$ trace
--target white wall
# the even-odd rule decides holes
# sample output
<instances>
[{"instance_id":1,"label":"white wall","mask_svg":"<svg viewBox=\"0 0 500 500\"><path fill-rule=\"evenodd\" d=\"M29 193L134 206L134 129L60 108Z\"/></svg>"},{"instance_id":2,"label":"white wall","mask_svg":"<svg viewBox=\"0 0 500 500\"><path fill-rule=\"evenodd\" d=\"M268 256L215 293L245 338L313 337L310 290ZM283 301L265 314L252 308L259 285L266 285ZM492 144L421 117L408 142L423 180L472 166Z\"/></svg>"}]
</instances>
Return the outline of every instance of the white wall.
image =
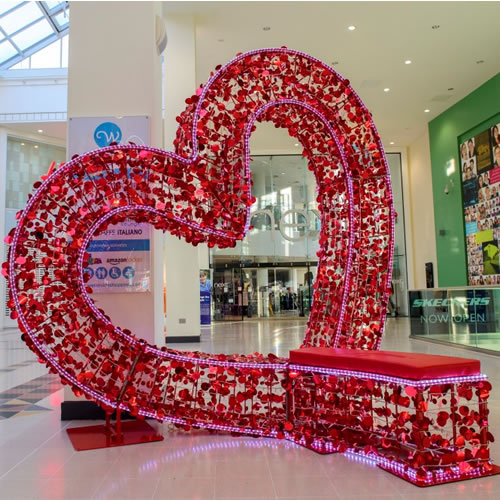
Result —
<instances>
[{"instance_id":1,"label":"white wall","mask_svg":"<svg viewBox=\"0 0 500 500\"><path fill-rule=\"evenodd\" d=\"M16 70L4 71L0 73L0 114L9 113L65 112L67 108L67 70L62 68L57 70Z\"/></svg>"},{"instance_id":2,"label":"white wall","mask_svg":"<svg viewBox=\"0 0 500 500\"><path fill-rule=\"evenodd\" d=\"M4 263L5 245L3 240L5 235L5 213L4 209L6 204L6 179L7 157L7 134L5 129L0 128L0 208L0 260ZM6 298L6 279L0 274L0 306L2 309L0 312L0 330L7 326L12 326L10 318L5 318L4 311L3 310Z\"/></svg>"},{"instance_id":3,"label":"white wall","mask_svg":"<svg viewBox=\"0 0 500 500\"><path fill-rule=\"evenodd\" d=\"M407 148L410 195L410 213L407 219L411 226L413 260L407 264L413 266L414 282L414 289L426 288L425 271L425 262L432 262L434 267L434 284L437 288L437 263L433 197L429 139L427 130Z\"/></svg>"}]
</instances>

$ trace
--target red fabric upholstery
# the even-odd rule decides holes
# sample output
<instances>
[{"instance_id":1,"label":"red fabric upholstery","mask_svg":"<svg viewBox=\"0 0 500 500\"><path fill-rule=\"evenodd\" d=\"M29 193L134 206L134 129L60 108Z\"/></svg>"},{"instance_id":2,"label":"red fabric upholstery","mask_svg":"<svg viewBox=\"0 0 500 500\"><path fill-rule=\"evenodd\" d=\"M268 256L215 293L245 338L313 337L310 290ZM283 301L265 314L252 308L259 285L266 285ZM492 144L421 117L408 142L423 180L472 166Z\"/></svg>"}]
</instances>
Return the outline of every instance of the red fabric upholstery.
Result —
<instances>
[{"instance_id":1,"label":"red fabric upholstery","mask_svg":"<svg viewBox=\"0 0 500 500\"><path fill-rule=\"evenodd\" d=\"M480 364L479 360L425 354L383 351L375 351L336 349L321 347L310 347L290 351L290 363L295 364L366 372L415 380L421 380L457 376L475 375L480 373Z\"/></svg>"}]
</instances>

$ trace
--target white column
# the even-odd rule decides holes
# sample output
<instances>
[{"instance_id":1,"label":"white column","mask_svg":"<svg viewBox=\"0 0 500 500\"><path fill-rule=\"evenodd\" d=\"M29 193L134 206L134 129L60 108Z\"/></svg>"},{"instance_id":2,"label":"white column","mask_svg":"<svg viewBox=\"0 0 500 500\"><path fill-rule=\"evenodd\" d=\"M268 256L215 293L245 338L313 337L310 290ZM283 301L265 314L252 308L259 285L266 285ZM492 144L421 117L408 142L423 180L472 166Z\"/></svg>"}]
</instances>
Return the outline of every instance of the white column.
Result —
<instances>
[{"instance_id":1,"label":"white column","mask_svg":"<svg viewBox=\"0 0 500 500\"><path fill-rule=\"evenodd\" d=\"M257 268L257 280L258 302L258 314L265 317L269 317L268 298L268 293L267 289L268 283L268 268ZM261 287L266 287L266 292L264 293L261 292Z\"/></svg>"},{"instance_id":2,"label":"white column","mask_svg":"<svg viewBox=\"0 0 500 500\"><path fill-rule=\"evenodd\" d=\"M291 278L292 284L292 291L296 293L298 289L298 269L296 268L292 268Z\"/></svg>"},{"instance_id":3,"label":"white column","mask_svg":"<svg viewBox=\"0 0 500 500\"><path fill-rule=\"evenodd\" d=\"M161 60L156 47L156 16L161 14L161 2L72 2L69 47L68 96L68 117L131 116L148 116L151 124L150 137L152 146L163 147L161 97L162 93L161 76ZM160 232L153 236L152 249L152 291L143 293L111 294L100 294L93 299L107 312L116 324L129 329L149 342L164 345L164 326L162 292L163 287L162 270L162 253L163 237ZM64 399L71 399L67 390Z\"/></svg>"},{"instance_id":4,"label":"white column","mask_svg":"<svg viewBox=\"0 0 500 500\"><path fill-rule=\"evenodd\" d=\"M5 231L5 218L6 196L6 182L7 160L7 135L4 129L0 128L0 206L2 210L0 212L0 256L1 262L5 262L6 250L4 241ZM6 319L5 316L5 309L4 305L6 300L7 286L6 279L0 275L0 306L2 309L0 313L0 330L4 328Z\"/></svg>"},{"instance_id":5,"label":"white column","mask_svg":"<svg viewBox=\"0 0 500 500\"><path fill-rule=\"evenodd\" d=\"M202 268L208 267L208 248L205 244L195 247L167 233L165 240L166 301L167 305L166 326L166 334L167 342L198 341L200 334L200 306L199 277L200 263ZM166 20L168 43L165 55L165 87L164 92L165 114L165 124L164 128L166 149L172 150L178 124L175 119L185 108L185 99L193 94L197 86L195 70L195 25L193 16L169 16Z\"/></svg>"}]
</instances>

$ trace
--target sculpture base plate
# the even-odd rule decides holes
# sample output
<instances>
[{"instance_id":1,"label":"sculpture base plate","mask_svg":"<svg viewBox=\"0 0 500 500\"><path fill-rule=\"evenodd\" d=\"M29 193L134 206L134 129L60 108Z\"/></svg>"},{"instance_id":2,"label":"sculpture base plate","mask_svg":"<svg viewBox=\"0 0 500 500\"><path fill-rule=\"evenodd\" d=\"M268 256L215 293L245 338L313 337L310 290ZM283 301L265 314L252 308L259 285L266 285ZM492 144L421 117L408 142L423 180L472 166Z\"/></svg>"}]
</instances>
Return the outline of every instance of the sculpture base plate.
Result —
<instances>
[{"instance_id":1,"label":"sculpture base plate","mask_svg":"<svg viewBox=\"0 0 500 500\"><path fill-rule=\"evenodd\" d=\"M76 451L81 451L113 447L145 443L158 441L162 441L164 437L156 431L153 427L143 420L134 420L121 422L121 432L117 432L116 427L114 426L101 425L78 427L66 429L73 446Z\"/></svg>"},{"instance_id":2,"label":"sculpture base plate","mask_svg":"<svg viewBox=\"0 0 500 500\"><path fill-rule=\"evenodd\" d=\"M415 479L402 471L397 471L390 467L385 466L382 464L378 464L378 467L399 477L419 487L426 487L449 483L486 477L500 474L500 466L493 465L491 471L486 471L476 474L461 474L446 476L440 478L436 478L430 482L426 482L421 480Z\"/></svg>"}]
</instances>

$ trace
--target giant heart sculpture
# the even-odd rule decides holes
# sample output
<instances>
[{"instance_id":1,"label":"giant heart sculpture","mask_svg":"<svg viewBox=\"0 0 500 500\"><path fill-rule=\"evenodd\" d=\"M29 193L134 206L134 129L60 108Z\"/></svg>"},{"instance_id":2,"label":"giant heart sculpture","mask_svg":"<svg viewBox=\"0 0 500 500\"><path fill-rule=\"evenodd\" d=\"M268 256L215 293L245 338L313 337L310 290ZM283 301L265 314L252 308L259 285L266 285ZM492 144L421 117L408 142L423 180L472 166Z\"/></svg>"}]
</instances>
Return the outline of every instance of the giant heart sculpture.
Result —
<instances>
[{"instance_id":1,"label":"giant heart sculpture","mask_svg":"<svg viewBox=\"0 0 500 500\"><path fill-rule=\"evenodd\" d=\"M114 145L76 157L38 184L7 241L11 245L9 259L2 270L9 280L12 309L29 347L79 395L83 394L105 406L180 424L279 437L292 428L286 420L285 401L290 379L286 376L287 359L260 355L221 355L178 351L146 344L127 330L117 327L93 302L85 270L89 256L86 249L91 239L110 224L132 219L184 238L188 243L224 247L232 246L248 232L252 205L249 139L257 121L271 121L298 139L316 179L321 221L319 263L312 308L303 345L377 350L381 342L388 295L393 248L394 215L389 174L382 146L371 116L347 80L319 60L297 51L282 48L258 50L239 55L212 75L207 84L186 100L187 107L180 117L174 153L135 145Z\"/></svg>"}]
</instances>

